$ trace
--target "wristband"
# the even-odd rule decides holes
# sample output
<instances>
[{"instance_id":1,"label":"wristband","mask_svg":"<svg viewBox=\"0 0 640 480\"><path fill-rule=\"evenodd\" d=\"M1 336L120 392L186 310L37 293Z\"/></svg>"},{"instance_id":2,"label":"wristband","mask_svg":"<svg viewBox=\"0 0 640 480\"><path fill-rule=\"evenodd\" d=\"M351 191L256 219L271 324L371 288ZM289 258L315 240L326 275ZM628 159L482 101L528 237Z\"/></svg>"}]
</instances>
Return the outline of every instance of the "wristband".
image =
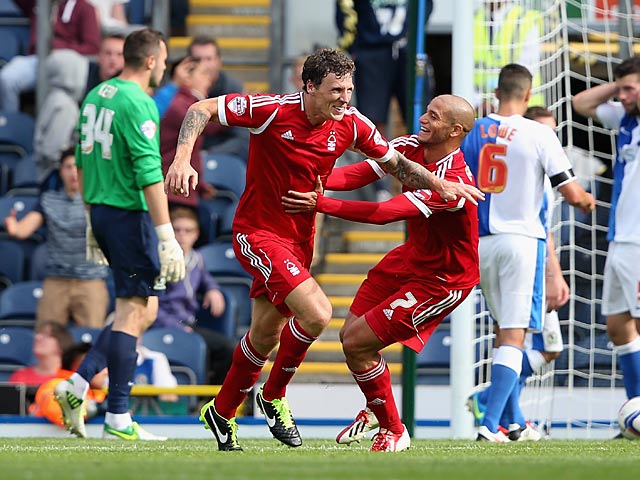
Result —
<instances>
[{"instance_id":1,"label":"wristband","mask_svg":"<svg viewBox=\"0 0 640 480\"><path fill-rule=\"evenodd\" d=\"M174 231L171 223L166 223L168 224L159 225L155 227L155 229L157 236L160 241L166 241L174 239L175 237Z\"/></svg>"}]
</instances>

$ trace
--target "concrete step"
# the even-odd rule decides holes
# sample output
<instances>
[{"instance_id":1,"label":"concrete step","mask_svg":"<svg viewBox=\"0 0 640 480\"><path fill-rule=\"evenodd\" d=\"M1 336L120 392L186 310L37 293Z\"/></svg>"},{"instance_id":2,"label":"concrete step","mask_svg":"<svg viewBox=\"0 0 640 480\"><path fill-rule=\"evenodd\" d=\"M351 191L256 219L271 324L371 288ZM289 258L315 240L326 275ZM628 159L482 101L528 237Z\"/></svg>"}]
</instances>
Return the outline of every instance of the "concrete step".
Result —
<instances>
[{"instance_id":1,"label":"concrete step","mask_svg":"<svg viewBox=\"0 0 640 480\"><path fill-rule=\"evenodd\" d=\"M384 253L326 253L324 260L324 272L334 274L363 274L367 272L384 257Z\"/></svg>"},{"instance_id":2,"label":"concrete step","mask_svg":"<svg viewBox=\"0 0 640 480\"><path fill-rule=\"evenodd\" d=\"M191 14L187 16L186 25L188 30L191 35L210 35L218 38L233 37L270 38L271 17L267 15L220 15L198 14Z\"/></svg>"},{"instance_id":3,"label":"concrete step","mask_svg":"<svg viewBox=\"0 0 640 480\"><path fill-rule=\"evenodd\" d=\"M328 296L328 297L333 309L333 317L346 317L348 313L350 307L353 301L353 296Z\"/></svg>"},{"instance_id":4,"label":"concrete step","mask_svg":"<svg viewBox=\"0 0 640 480\"><path fill-rule=\"evenodd\" d=\"M190 13L195 14L214 14L237 15L264 15L269 13L271 2L270 0L189 0L190 9Z\"/></svg>"},{"instance_id":5,"label":"concrete step","mask_svg":"<svg viewBox=\"0 0 640 480\"><path fill-rule=\"evenodd\" d=\"M221 37L216 39L224 59L246 59L253 64L260 62L265 64L268 63L269 53L271 42L269 37L235 37ZM186 56L188 47L192 39L190 36L181 36L179 37L171 37L169 41L170 59L178 59Z\"/></svg>"},{"instance_id":6,"label":"concrete step","mask_svg":"<svg viewBox=\"0 0 640 480\"><path fill-rule=\"evenodd\" d=\"M378 252L387 252L404 242L406 237L404 231L378 231L352 230L350 231L345 231L342 236L345 243L347 252L367 252L371 253Z\"/></svg>"},{"instance_id":7,"label":"concrete step","mask_svg":"<svg viewBox=\"0 0 640 480\"><path fill-rule=\"evenodd\" d=\"M322 273L314 276L316 280L321 286L324 292L328 295L347 295L351 296L355 295L359 287L366 277L366 274L358 273Z\"/></svg>"}]
</instances>

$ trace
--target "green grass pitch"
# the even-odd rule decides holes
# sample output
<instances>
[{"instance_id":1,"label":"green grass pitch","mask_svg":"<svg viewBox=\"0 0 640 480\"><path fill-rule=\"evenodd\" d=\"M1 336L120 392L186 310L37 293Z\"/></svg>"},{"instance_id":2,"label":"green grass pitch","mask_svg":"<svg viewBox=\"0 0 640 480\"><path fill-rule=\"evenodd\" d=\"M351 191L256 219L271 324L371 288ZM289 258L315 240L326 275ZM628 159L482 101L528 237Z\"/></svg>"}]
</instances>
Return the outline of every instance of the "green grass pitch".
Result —
<instances>
[{"instance_id":1,"label":"green grass pitch","mask_svg":"<svg viewBox=\"0 0 640 480\"><path fill-rule=\"evenodd\" d=\"M94 439L18 439L0 438L0 476L3 480L24 479L84 480L125 479L181 480L212 479L218 480L317 479L361 480L380 479L460 479L559 480L568 479L593 480L635 478L640 450L640 443L623 440L597 441L568 441L562 440L500 445L467 441L415 440L410 450L394 454L370 453L368 440L352 446L340 446L328 440L307 440L301 448L293 449L282 446L275 440L240 439L245 452L217 452L214 440L176 440L165 442L146 442L128 443Z\"/></svg>"}]
</instances>

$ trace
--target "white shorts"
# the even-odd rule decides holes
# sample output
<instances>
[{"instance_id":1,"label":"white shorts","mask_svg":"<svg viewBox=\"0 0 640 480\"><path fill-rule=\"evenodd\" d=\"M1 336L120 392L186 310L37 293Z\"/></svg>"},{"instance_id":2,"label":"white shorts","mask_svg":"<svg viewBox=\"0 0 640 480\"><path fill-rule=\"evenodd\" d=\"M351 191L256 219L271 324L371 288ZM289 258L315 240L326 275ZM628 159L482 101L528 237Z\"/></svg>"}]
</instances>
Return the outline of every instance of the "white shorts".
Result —
<instances>
[{"instance_id":1,"label":"white shorts","mask_svg":"<svg viewBox=\"0 0 640 480\"><path fill-rule=\"evenodd\" d=\"M604 272L602 311L603 315L611 315L628 312L635 318L640 318L640 245L626 243L610 242Z\"/></svg>"},{"instance_id":2,"label":"white shorts","mask_svg":"<svg viewBox=\"0 0 640 480\"><path fill-rule=\"evenodd\" d=\"M479 249L481 272L480 285L492 315L494 319L502 329L519 328L541 331L545 309L544 268L546 253L546 240L512 234L498 234L480 237Z\"/></svg>"},{"instance_id":3,"label":"white shorts","mask_svg":"<svg viewBox=\"0 0 640 480\"><path fill-rule=\"evenodd\" d=\"M525 341L525 348L531 348L538 351L551 352L559 352L563 351L563 341L558 315L556 311L553 311L545 314L542 333L527 334Z\"/></svg>"}]
</instances>

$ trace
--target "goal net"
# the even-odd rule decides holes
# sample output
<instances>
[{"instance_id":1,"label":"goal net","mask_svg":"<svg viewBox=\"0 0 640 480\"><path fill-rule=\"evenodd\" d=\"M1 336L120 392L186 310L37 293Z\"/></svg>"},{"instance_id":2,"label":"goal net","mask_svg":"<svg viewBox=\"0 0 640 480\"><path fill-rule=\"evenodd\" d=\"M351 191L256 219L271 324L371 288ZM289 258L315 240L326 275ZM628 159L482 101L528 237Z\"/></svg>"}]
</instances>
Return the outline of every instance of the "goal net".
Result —
<instances>
[{"instance_id":1,"label":"goal net","mask_svg":"<svg viewBox=\"0 0 640 480\"><path fill-rule=\"evenodd\" d=\"M612 163L615 150L615 133L601 127L598 123L575 114L571 107L571 97L582 90L613 80L613 69L625 58L640 51L640 40L633 35L640 25L640 0L597 0L520 0L508 1L482 0L476 2L474 59L476 64L475 78L476 104L481 115L495 109L493 92L500 68L507 63L519 63L528 67L535 78L531 105L547 106L554 114L558 125L557 131L582 185L597 197L597 208L593 214L584 214L562 203L557 195L551 226L563 272L571 290L570 301L559 312L564 350L558 359L528 381L520 399L526 416L546 432L555 427L554 437L606 438L617 432L616 414L625 397L614 353L606 333L605 317L601 314L602 282L607 246L606 237L612 181ZM493 332L490 316L478 290L476 306L476 381L479 390L489 383Z\"/></svg>"}]
</instances>

